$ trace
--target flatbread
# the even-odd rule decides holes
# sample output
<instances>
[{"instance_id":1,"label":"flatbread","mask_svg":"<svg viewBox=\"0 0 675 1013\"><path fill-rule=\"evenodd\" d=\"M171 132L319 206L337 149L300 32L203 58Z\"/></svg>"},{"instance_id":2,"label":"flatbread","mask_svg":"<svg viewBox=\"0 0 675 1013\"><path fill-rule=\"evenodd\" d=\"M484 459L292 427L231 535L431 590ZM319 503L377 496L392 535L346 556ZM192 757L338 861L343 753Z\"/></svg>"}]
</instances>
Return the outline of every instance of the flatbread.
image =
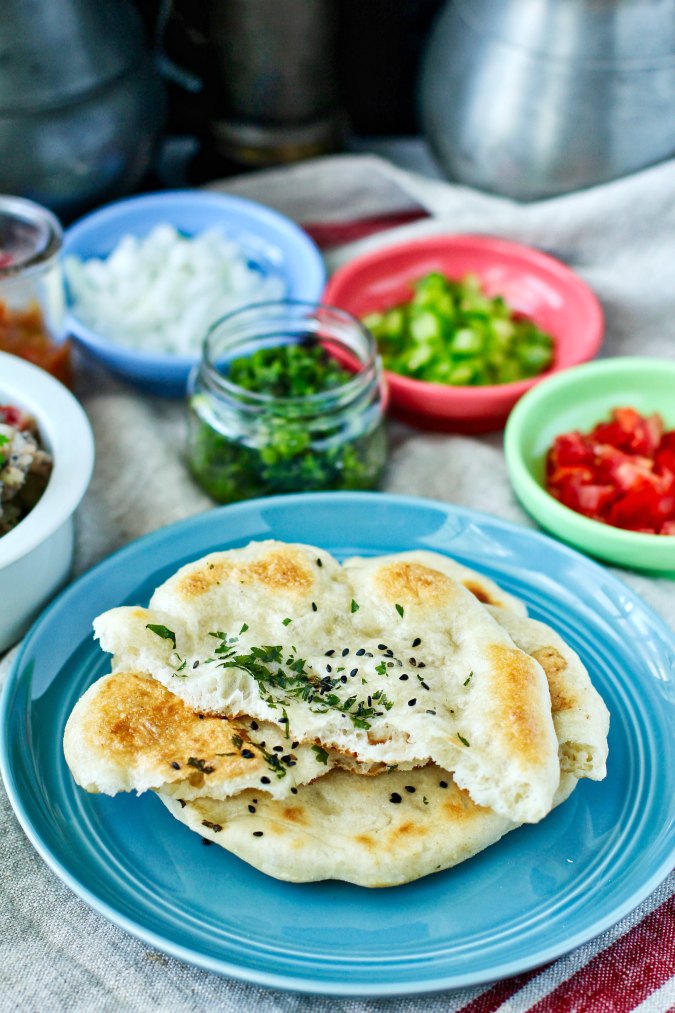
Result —
<instances>
[{"instance_id":1,"label":"flatbread","mask_svg":"<svg viewBox=\"0 0 675 1013\"><path fill-rule=\"evenodd\" d=\"M110 794L134 790L139 794L152 788L187 799L208 796L217 799L226 798L248 788L257 788L276 798L285 798L298 787L322 775L335 766L376 774L387 768L374 764L367 772L351 757L288 739L278 726L244 718L234 719L195 712L159 682L141 673L120 671L97 680L78 701L67 722L64 735L64 755L75 781L88 792Z\"/></svg>"},{"instance_id":2,"label":"flatbread","mask_svg":"<svg viewBox=\"0 0 675 1013\"><path fill-rule=\"evenodd\" d=\"M415 553L351 562L343 568L328 553L314 547L269 541L210 555L184 567L155 591L148 609L133 607L112 610L95 620L95 630L103 648L113 654L113 668L150 673L195 710L275 723L295 740L316 742L326 749L353 755L360 763L423 765L431 761L450 771L477 804L486 806L516 822L536 822L549 811L560 773L546 677L541 666L518 647L474 595L448 572L445 557Z\"/></svg>"},{"instance_id":3,"label":"flatbread","mask_svg":"<svg viewBox=\"0 0 675 1013\"><path fill-rule=\"evenodd\" d=\"M407 773L396 770L373 779L336 770L300 789L292 800L273 800L249 790L223 802L202 798L191 802L159 795L173 816L203 838L215 842L269 876L292 882L309 882L328 879L342 880L367 887L392 887L460 864L516 828L517 824L488 809L476 805L455 783L451 774L433 764ZM568 773L561 780L553 801L554 807L569 797L578 780Z\"/></svg>"},{"instance_id":4,"label":"flatbread","mask_svg":"<svg viewBox=\"0 0 675 1013\"><path fill-rule=\"evenodd\" d=\"M593 686L588 673L576 652L549 626L530 617L515 614L508 610L488 606L494 617L505 628L516 644L539 662L546 673L551 699L553 719L559 746L559 759L562 772L572 772L576 777L601 780L605 777L608 752L609 713L602 699Z\"/></svg>"}]
</instances>

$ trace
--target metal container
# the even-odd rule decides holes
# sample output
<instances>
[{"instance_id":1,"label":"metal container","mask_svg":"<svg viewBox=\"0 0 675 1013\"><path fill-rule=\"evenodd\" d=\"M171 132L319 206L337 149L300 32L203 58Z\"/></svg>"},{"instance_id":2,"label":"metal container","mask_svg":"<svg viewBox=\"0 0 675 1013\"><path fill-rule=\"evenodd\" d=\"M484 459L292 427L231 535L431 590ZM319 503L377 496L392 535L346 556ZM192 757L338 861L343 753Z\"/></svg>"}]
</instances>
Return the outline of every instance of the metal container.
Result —
<instances>
[{"instance_id":1,"label":"metal container","mask_svg":"<svg viewBox=\"0 0 675 1013\"><path fill-rule=\"evenodd\" d=\"M290 162L336 150L342 140L343 122L339 107L337 79L337 0L208 0L209 36L214 56L218 89L211 132L218 153L232 163L251 167Z\"/></svg>"},{"instance_id":2,"label":"metal container","mask_svg":"<svg viewBox=\"0 0 675 1013\"><path fill-rule=\"evenodd\" d=\"M46 205L67 219L90 207L130 191L149 168L155 143L163 125L164 98L161 83L143 44L143 29L139 16L127 0L3 0L0 21L0 149L8 154L0 163L0 190L28 197Z\"/></svg>"},{"instance_id":3,"label":"metal container","mask_svg":"<svg viewBox=\"0 0 675 1013\"><path fill-rule=\"evenodd\" d=\"M521 200L539 199L608 181L675 155L675 0L453 0L438 17L427 47L420 82L422 125L430 144L449 179Z\"/></svg>"}]
</instances>

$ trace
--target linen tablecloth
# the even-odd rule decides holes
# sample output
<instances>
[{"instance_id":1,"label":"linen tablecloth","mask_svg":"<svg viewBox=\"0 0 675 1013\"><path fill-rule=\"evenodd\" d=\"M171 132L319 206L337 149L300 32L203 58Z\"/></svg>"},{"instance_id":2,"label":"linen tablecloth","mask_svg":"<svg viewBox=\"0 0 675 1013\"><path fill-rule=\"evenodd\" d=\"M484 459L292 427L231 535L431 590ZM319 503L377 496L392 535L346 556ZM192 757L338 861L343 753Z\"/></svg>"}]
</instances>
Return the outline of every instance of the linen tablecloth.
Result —
<instances>
[{"instance_id":1,"label":"linen tablecloth","mask_svg":"<svg viewBox=\"0 0 675 1013\"><path fill-rule=\"evenodd\" d=\"M395 1013L491 1013L497 1011L552 1013L637 1010L656 1013L675 1008L675 872L630 915L600 936L548 966L496 984L429 996L373 1001L311 997L265 990L205 972L155 952L92 912L51 873L26 840L0 788L0 951L0 1009L47 1012L64 1010L91 1013L134 1011L197 1011L357 1013L380 1010ZM605 355L652 354L675 359L675 163L670 162L617 182L580 193L525 206L405 172L371 156L338 156L224 182L221 188L266 202L310 227L325 249L330 268L377 244L428 233L483 232L523 241L553 253L576 269L601 297L606 317ZM98 451L93 483L79 513L76 568L79 573L135 537L211 507L211 503L190 480L183 463L184 416L181 404L146 397L114 380L88 362L78 368L78 391L93 425ZM478 438L437 434L391 425L391 456L385 490L431 497L487 511L520 524L532 523L516 503L507 478L499 433ZM675 627L675 582L622 571L618 574ZM15 651L0 664L4 678Z\"/></svg>"}]
</instances>

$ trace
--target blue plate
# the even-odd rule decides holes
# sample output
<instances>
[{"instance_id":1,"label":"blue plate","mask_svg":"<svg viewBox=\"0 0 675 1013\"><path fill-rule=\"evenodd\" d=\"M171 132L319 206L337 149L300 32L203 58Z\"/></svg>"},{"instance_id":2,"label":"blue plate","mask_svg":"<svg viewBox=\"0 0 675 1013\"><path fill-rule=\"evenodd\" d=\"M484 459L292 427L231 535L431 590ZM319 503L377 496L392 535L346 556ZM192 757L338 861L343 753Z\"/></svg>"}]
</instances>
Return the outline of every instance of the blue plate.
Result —
<instances>
[{"instance_id":1,"label":"blue plate","mask_svg":"<svg viewBox=\"0 0 675 1013\"><path fill-rule=\"evenodd\" d=\"M156 948L202 967L256 983L316 993L382 996L435 990L486 982L540 965L583 943L627 914L667 876L675 856L675 637L635 594L595 563L543 536L480 514L435 502L380 495L347 493L278 497L217 509L138 540L89 572L60 596L29 634L10 674L2 709L2 770L9 796L25 831L50 867L95 910ZM581 655L611 712L609 775L603 783L582 782L571 799L538 825L523 827L461 866L402 887L372 891L342 883L291 885L271 879L217 847L203 848L199 837L172 819L155 796L92 797L74 786L62 756L61 741L66 718L86 686L107 671L107 661L91 638L91 621L99 612L122 603L146 603L153 589L179 566L207 552L270 537L317 544L337 554L378 554L415 548L443 551L481 570L527 601L533 615L552 624Z\"/></svg>"}]
</instances>

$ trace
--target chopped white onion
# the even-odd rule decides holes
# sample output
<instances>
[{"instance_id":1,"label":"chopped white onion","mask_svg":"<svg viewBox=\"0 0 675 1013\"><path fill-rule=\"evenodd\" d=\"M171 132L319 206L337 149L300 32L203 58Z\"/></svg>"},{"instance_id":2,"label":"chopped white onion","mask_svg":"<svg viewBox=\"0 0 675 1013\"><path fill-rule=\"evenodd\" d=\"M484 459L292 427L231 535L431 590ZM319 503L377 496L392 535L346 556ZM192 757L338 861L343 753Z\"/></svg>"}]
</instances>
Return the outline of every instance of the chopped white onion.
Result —
<instances>
[{"instance_id":1,"label":"chopped white onion","mask_svg":"<svg viewBox=\"0 0 675 1013\"><path fill-rule=\"evenodd\" d=\"M287 294L286 283L278 275L266 274L251 264L241 246L213 229L194 237L185 237L169 224L160 224L142 239L129 235L123 236L106 259L94 258L83 261L74 256L66 257L64 266L76 317L93 331L113 341L142 350L188 355L197 353L210 326L223 315L247 304L284 298Z\"/></svg>"}]
</instances>

